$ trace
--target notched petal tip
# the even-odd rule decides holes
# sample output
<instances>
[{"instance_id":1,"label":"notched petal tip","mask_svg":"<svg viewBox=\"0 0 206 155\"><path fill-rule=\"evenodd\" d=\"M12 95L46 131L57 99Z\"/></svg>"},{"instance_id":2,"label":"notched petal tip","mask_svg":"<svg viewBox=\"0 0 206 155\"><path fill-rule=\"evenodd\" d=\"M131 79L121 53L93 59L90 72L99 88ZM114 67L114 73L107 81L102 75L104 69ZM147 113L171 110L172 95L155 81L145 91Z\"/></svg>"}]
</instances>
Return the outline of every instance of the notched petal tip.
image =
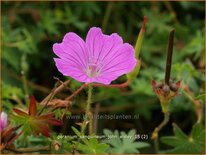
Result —
<instances>
[{"instance_id":1,"label":"notched petal tip","mask_svg":"<svg viewBox=\"0 0 206 155\"><path fill-rule=\"evenodd\" d=\"M91 27L88 32L88 33L91 32L89 33L94 32L101 32L102 34L102 31L100 27Z\"/></svg>"},{"instance_id":2,"label":"notched petal tip","mask_svg":"<svg viewBox=\"0 0 206 155\"><path fill-rule=\"evenodd\" d=\"M61 43L54 43L52 47L52 49L55 55L59 57L62 55L63 51L60 46Z\"/></svg>"},{"instance_id":3,"label":"notched petal tip","mask_svg":"<svg viewBox=\"0 0 206 155\"><path fill-rule=\"evenodd\" d=\"M90 28L87 34L86 38L86 42L88 43L93 39L94 39L95 36L99 34L99 35L103 35L101 28L97 27L94 27Z\"/></svg>"},{"instance_id":4,"label":"notched petal tip","mask_svg":"<svg viewBox=\"0 0 206 155\"><path fill-rule=\"evenodd\" d=\"M123 40L121 36L120 36L116 33L112 33L109 37L113 39L113 40L111 41L116 42L117 46L119 44L123 44Z\"/></svg>"},{"instance_id":5,"label":"notched petal tip","mask_svg":"<svg viewBox=\"0 0 206 155\"><path fill-rule=\"evenodd\" d=\"M68 34L67 32L63 38L63 42L75 41L80 42L78 41L82 41L82 40L76 33L72 32L68 32Z\"/></svg>"},{"instance_id":6,"label":"notched petal tip","mask_svg":"<svg viewBox=\"0 0 206 155\"><path fill-rule=\"evenodd\" d=\"M54 43L52 47L52 49L54 52L55 54L55 51L59 50L58 49L59 43Z\"/></svg>"}]
</instances>

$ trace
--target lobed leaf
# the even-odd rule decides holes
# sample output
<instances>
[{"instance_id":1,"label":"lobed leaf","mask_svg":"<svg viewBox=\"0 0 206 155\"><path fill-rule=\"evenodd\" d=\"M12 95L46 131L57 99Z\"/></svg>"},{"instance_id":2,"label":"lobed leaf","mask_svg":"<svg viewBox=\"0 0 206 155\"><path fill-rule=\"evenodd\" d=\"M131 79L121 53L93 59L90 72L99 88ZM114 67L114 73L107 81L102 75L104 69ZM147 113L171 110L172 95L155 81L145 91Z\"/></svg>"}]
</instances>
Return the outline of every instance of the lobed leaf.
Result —
<instances>
[{"instance_id":1,"label":"lobed leaf","mask_svg":"<svg viewBox=\"0 0 206 155\"><path fill-rule=\"evenodd\" d=\"M161 137L161 141L164 143L169 145L173 147L174 148L170 150L166 150L166 153L192 153L199 154L204 152L204 147L205 141L204 143L205 132L203 126L199 123L200 124L195 124L192 129L191 133L192 134L188 136L175 124L173 124L174 136L169 136Z\"/></svg>"},{"instance_id":2,"label":"lobed leaf","mask_svg":"<svg viewBox=\"0 0 206 155\"><path fill-rule=\"evenodd\" d=\"M116 130L113 132L105 128L104 133L107 137L108 138L102 141L110 145L112 147L109 149L109 153L121 154L126 153L139 153L139 151L138 149L142 148L150 146L149 145L149 144L145 142L136 142L135 136L136 132L135 130L130 130L127 135L125 132L120 132L120 133ZM109 138L110 136L114 136L110 138Z\"/></svg>"}]
</instances>

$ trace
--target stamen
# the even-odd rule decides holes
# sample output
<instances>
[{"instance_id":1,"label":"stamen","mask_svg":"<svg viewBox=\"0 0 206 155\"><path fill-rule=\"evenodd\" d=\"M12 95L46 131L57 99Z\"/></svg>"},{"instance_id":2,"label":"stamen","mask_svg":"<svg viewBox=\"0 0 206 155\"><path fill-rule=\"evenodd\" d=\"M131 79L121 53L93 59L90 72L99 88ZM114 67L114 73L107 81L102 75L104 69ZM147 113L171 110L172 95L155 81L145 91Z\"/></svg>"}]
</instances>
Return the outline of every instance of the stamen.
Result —
<instances>
[{"instance_id":1,"label":"stamen","mask_svg":"<svg viewBox=\"0 0 206 155\"><path fill-rule=\"evenodd\" d=\"M89 60L87 64L86 74L90 77L96 77L100 74L102 66L103 65L101 60L93 57L91 58L89 58Z\"/></svg>"}]
</instances>

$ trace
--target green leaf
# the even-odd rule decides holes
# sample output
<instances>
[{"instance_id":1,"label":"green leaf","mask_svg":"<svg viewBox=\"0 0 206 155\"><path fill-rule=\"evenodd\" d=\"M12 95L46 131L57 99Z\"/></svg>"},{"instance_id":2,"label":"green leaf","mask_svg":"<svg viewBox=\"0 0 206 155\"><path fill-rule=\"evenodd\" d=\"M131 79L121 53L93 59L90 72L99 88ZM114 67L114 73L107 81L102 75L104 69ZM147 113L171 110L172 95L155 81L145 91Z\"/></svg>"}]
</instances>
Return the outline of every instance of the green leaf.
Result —
<instances>
[{"instance_id":1,"label":"green leaf","mask_svg":"<svg viewBox=\"0 0 206 155\"><path fill-rule=\"evenodd\" d=\"M40 30L41 29L45 30L48 34L53 35L57 35L59 34L58 25L58 20L56 18L52 18L55 16L55 12L54 12L50 10L46 10L45 12L44 10L44 16L41 16L41 20L38 24ZM51 20L52 19L54 20Z\"/></svg>"},{"instance_id":2,"label":"green leaf","mask_svg":"<svg viewBox=\"0 0 206 155\"><path fill-rule=\"evenodd\" d=\"M181 145L182 141L179 139L173 136L165 136L161 138L161 141L166 144L174 147L180 145Z\"/></svg>"},{"instance_id":3,"label":"green leaf","mask_svg":"<svg viewBox=\"0 0 206 155\"><path fill-rule=\"evenodd\" d=\"M5 99L11 99L15 97L22 98L23 98L23 92L21 88L14 86L8 84L3 81L2 84L2 90L5 90L3 91L2 92L2 98Z\"/></svg>"},{"instance_id":4,"label":"green leaf","mask_svg":"<svg viewBox=\"0 0 206 155\"><path fill-rule=\"evenodd\" d=\"M13 110L16 114L13 115L13 119L18 125L18 122L23 129L23 131L27 134L40 134L40 133L47 137L51 136L49 126L51 125L55 125L59 126L63 124L59 121L53 118L54 114L52 113L48 113L40 115L37 115L37 105L33 96L31 96L29 106L28 112L26 112L16 108L13 108Z\"/></svg>"},{"instance_id":5,"label":"green leaf","mask_svg":"<svg viewBox=\"0 0 206 155\"><path fill-rule=\"evenodd\" d=\"M190 44L188 44L184 47L180 53L180 57L188 57L189 55L193 55L193 59L195 59L195 60L199 58L203 55L205 54L203 54L204 52L204 33L202 31L198 30L196 32L196 36L193 36L193 37L189 43Z\"/></svg>"},{"instance_id":6,"label":"green leaf","mask_svg":"<svg viewBox=\"0 0 206 155\"><path fill-rule=\"evenodd\" d=\"M90 154L105 154L108 147L108 145L103 143L99 143L96 138L93 138L89 139L87 144L81 144L81 143L79 144L77 149L83 152L83 153Z\"/></svg>"},{"instance_id":7,"label":"green leaf","mask_svg":"<svg viewBox=\"0 0 206 155\"><path fill-rule=\"evenodd\" d=\"M175 124L173 124L173 130L176 137L181 139L185 139L186 140L187 139L187 135L185 135L183 131Z\"/></svg>"},{"instance_id":8,"label":"green leaf","mask_svg":"<svg viewBox=\"0 0 206 155\"><path fill-rule=\"evenodd\" d=\"M74 131L76 135L80 137L81 135L81 134L75 127L71 127L73 131Z\"/></svg>"},{"instance_id":9,"label":"green leaf","mask_svg":"<svg viewBox=\"0 0 206 155\"><path fill-rule=\"evenodd\" d=\"M192 134L192 137L196 142L197 143L201 146L204 147L205 133L204 127L199 123L198 123L194 125L192 131L191 136Z\"/></svg>"},{"instance_id":10,"label":"green leaf","mask_svg":"<svg viewBox=\"0 0 206 155\"><path fill-rule=\"evenodd\" d=\"M136 131L134 130L130 130L127 135L125 132L120 132L120 133L116 130L113 132L107 129L104 130L104 134L108 138L102 141L108 144L112 146L111 147L109 150L109 153L121 154L124 153L139 153L139 151L138 149L142 148L150 146L149 145L149 144L145 142L135 142L136 139L135 138Z\"/></svg>"},{"instance_id":11,"label":"green leaf","mask_svg":"<svg viewBox=\"0 0 206 155\"><path fill-rule=\"evenodd\" d=\"M76 146L78 146L77 149L78 150L84 152L82 153L91 154L105 154L108 147L109 147L108 145L103 143L99 143L95 135L90 135L90 137L88 140L86 136L84 138L83 135L74 127L72 127L72 129L79 138L81 138L82 142L83 143L80 143Z\"/></svg>"},{"instance_id":12,"label":"green leaf","mask_svg":"<svg viewBox=\"0 0 206 155\"><path fill-rule=\"evenodd\" d=\"M173 124L174 136L169 136L161 137L161 141L164 143L173 147L173 149L164 151L167 153L203 153L204 151L204 147L205 143L204 140L205 134L204 127L200 124L195 124L192 129L191 133L192 134L188 136L175 124Z\"/></svg>"}]
</instances>

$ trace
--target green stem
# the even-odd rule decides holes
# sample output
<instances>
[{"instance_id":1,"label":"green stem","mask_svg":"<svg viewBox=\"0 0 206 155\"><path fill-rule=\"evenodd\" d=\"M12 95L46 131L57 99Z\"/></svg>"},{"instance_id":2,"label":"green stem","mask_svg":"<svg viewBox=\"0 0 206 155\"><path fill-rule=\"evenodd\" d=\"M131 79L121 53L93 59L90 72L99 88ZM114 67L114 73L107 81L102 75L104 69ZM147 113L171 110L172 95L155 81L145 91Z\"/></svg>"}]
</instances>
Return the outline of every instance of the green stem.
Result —
<instances>
[{"instance_id":1,"label":"green stem","mask_svg":"<svg viewBox=\"0 0 206 155\"><path fill-rule=\"evenodd\" d=\"M92 94L92 84L89 84L88 87L88 95L87 104L86 108L85 115L81 130L81 134L84 135L84 131L86 127L87 123L88 119L89 121L90 113L91 100ZM91 123L90 121L89 123ZM92 130L91 128L90 130ZM91 134L91 131L90 132Z\"/></svg>"},{"instance_id":2,"label":"green stem","mask_svg":"<svg viewBox=\"0 0 206 155\"><path fill-rule=\"evenodd\" d=\"M201 105L198 100L195 100L194 96L187 91L185 90L183 90L183 95L189 99L193 105L195 113L196 113L197 119L197 123L201 122L202 118L202 109Z\"/></svg>"},{"instance_id":3,"label":"green stem","mask_svg":"<svg viewBox=\"0 0 206 155\"><path fill-rule=\"evenodd\" d=\"M26 53L25 55L24 53L21 57L21 71L22 79L23 87L25 95L25 100L26 102L29 97L29 92L27 83L27 79L26 74L28 70L27 57Z\"/></svg>"},{"instance_id":4,"label":"green stem","mask_svg":"<svg viewBox=\"0 0 206 155\"><path fill-rule=\"evenodd\" d=\"M159 151L159 142L157 137L155 140L154 138L154 142L155 152L158 153Z\"/></svg>"},{"instance_id":5,"label":"green stem","mask_svg":"<svg viewBox=\"0 0 206 155\"><path fill-rule=\"evenodd\" d=\"M92 113L89 113L89 134L90 136L93 132L93 120Z\"/></svg>"},{"instance_id":6,"label":"green stem","mask_svg":"<svg viewBox=\"0 0 206 155\"><path fill-rule=\"evenodd\" d=\"M24 71L21 72L22 76L22 79L23 87L25 95L25 100L26 102L29 97L29 90L28 89L26 76Z\"/></svg>"},{"instance_id":7,"label":"green stem","mask_svg":"<svg viewBox=\"0 0 206 155\"><path fill-rule=\"evenodd\" d=\"M38 114L38 115L42 115L41 114L47 106L50 101L52 100L55 95L55 92L57 88L57 82L51 92L46 98L48 97L48 99L44 105L41 110Z\"/></svg>"},{"instance_id":8,"label":"green stem","mask_svg":"<svg viewBox=\"0 0 206 155\"><path fill-rule=\"evenodd\" d=\"M167 112L168 113L164 113L164 119L161 123L161 124L158 125L158 127L156 127L152 134L152 138L154 141L155 149L157 154L159 151L159 147L158 136L159 132L169 121L169 113Z\"/></svg>"}]
</instances>

